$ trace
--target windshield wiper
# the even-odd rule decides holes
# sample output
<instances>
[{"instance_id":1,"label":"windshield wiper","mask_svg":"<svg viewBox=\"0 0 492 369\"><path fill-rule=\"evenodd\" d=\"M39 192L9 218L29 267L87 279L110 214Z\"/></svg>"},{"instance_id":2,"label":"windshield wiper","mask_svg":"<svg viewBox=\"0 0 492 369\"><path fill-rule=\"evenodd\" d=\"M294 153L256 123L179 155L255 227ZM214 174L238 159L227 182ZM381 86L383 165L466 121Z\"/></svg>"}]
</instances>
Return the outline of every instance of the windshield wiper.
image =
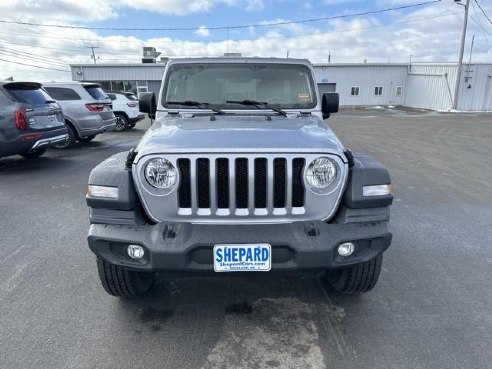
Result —
<instances>
[{"instance_id":1,"label":"windshield wiper","mask_svg":"<svg viewBox=\"0 0 492 369\"><path fill-rule=\"evenodd\" d=\"M203 109L209 109L219 114L226 114L225 112L218 108L217 108L210 104L205 102L194 101L190 100L187 100L183 101L168 101L165 103L175 105L191 106L194 106Z\"/></svg>"},{"instance_id":2,"label":"windshield wiper","mask_svg":"<svg viewBox=\"0 0 492 369\"><path fill-rule=\"evenodd\" d=\"M254 100L227 100L226 103L230 103L243 105L248 106L256 106L257 108L264 107L272 110L283 116L287 116L286 112L279 108L274 107L267 103Z\"/></svg>"}]
</instances>

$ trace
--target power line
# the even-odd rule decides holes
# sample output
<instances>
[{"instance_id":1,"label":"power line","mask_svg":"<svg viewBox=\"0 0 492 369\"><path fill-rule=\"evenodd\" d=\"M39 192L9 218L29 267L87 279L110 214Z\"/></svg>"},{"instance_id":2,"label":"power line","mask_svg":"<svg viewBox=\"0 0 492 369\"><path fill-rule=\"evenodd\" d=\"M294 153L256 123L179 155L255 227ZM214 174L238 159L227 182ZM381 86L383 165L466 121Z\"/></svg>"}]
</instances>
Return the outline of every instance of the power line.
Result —
<instances>
[{"instance_id":1,"label":"power line","mask_svg":"<svg viewBox=\"0 0 492 369\"><path fill-rule=\"evenodd\" d=\"M52 65L59 67L66 67L67 64L56 64L42 59L29 56L22 56L10 53L0 50L0 55L2 55L14 58L17 60L24 60L30 62L35 62L39 64L43 64Z\"/></svg>"},{"instance_id":2,"label":"power line","mask_svg":"<svg viewBox=\"0 0 492 369\"><path fill-rule=\"evenodd\" d=\"M367 27L363 27L340 30L294 35L285 35L265 37L261 36L255 39L250 38L246 39L233 39L230 41L253 41L258 40L281 39L297 38L311 36L332 34L333 33L342 33L369 29L389 27L396 25L411 23L430 19L434 19L459 14L459 12L455 12L451 13L448 13L436 16L417 18L410 18L409 20L380 25L375 25ZM4 33L0 32L0 35L10 35L22 37L31 37L65 40L73 42L86 41L106 43L127 43L136 42L141 44L145 42L141 40L118 40L96 39L84 39L64 38L45 35L27 34ZM105 54L116 55L135 55L133 54L106 52L101 52ZM206 41L209 42L223 42L227 39L217 39ZM167 41L158 41L161 43L174 43L177 41L171 39ZM33 46L31 47L47 48L49 47ZM80 50L70 50L76 52L83 52ZM189 41L192 42L203 42L201 41ZM20 45L31 46L24 44L18 44ZM70 49L59 49L61 50L68 50ZM57 49L59 48L48 48L51 49ZM16 44L16 43L9 42L9 43Z\"/></svg>"},{"instance_id":3,"label":"power line","mask_svg":"<svg viewBox=\"0 0 492 369\"><path fill-rule=\"evenodd\" d=\"M492 36L492 34L483 27L482 22L481 22L477 11L475 6L473 2L471 3L473 10L474 14L476 18L476 20L470 13L470 18L481 30L484 35L486 40L488 45L488 36L486 35Z\"/></svg>"},{"instance_id":4,"label":"power line","mask_svg":"<svg viewBox=\"0 0 492 369\"><path fill-rule=\"evenodd\" d=\"M207 27L207 29L214 30L227 30L236 29L257 28L261 28L294 24L302 24L323 21L339 19L362 16L382 13L392 11L424 6L425 5L436 3L442 0L433 0L424 2L376 10L327 17L315 18L301 20L276 22L246 25L237 25L221 26ZM44 27L71 29L96 30L127 31L196 31L203 27L189 27L167 28L131 28L109 27L99 27L77 26L67 25L45 24L31 22L15 21L0 20L0 23Z\"/></svg>"},{"instance_id":5,"label":"power line","mask_svg":"<svg viewBox=\"0 0 492 369\"><path fill-rule=\"evenodd\" d=\"M64 70L53 68L43 67L35 65L18 62L9 60L3 59L0 58L0 61L16 64L20 65L33 67L43 69L59 71L64 72L70 73L72 72L68 70Z\"/></svg>"},{"instance_id":6,"label":"power line","mask_svg":"<svg viewBox=\"0 0 492 369\"><path fill-rule=\"evenodd\" d=\"M71 49L63 48L51 47L35 45L13 42L0 39L0 44L3 43L10 44L18 46L25 46L31 48L37 48L51 50L63 51L75 53L85 53L85 50L79 49ZM130 56L134 56L137 54L133 53L129 54L130 53L124 53L104 52L99 53L102 54L115 55ZM73 39L66 39L68 40L72 40L73 42ZM45 36L41 36L39 37L43 37Z\"/></svg>"},{"instance_id":7,"label":"power line","mask_svg":"<svg viewBox=\"0 0 492 369\"><path fill-rule=\"evenodd\" d=\"M48 62L54 64L59 64L66 67L66 63L63 62L58 59L51 58L47 56L44 55L34 54L27 52L22 51L3 47L0 46L0 51L2 51L5 53L10 53L14 55L14 56L23 57L29 57L34 58L32 57L39 59L38 61Z\"/></svg>"},{"instance_id":8,"label":"power line","mask_svg":"<svg viewBox=\"0 0 492 369\"><path fill-rule=\"evenodd\" d=\"M254 41L270 39L287 38L297 38L313 36L320 36L328 34L346 32L351 32L355 31L386 27L390 27L396 25L421 21L423 20L440 18L454 15L459 13L455 12L456 13L446 13L431 17L413 18L400 22L395 22L388 24L365 27L354 28L342 30L338 30L326 32L321 32L291 36L283 36L261 37L257 39L253 39L233 40L236 41ZM62 50L66 51L83 53L83 50L68 49L24 44L7 41L2 41L4 42L15 45L32 47L44 49ZM138 57L137 53L130 54L106 52L102 54L119 55L131 57L132 60ZM38 54L26 53L34 57L43 58L51 62L52 58L45 57ZM6 50L19 55L19 51L11 49L6 49ZM106 58L103 56L105 60L122 60L121 58L117 59ZM57 59L56 63L64 65ZM21 52L21 58L26 58ZM216 42L221 42L225 40L216 40ZM179 55L171 55L175 57ZM191 56L189 55L181 55L184 56ZM300 48L295 50L301 50Z\"/></svg>"},{"instance_id":9,"label":"power line","mask_svg":"<svg viewBox=\"0 0 492 369\"><path fill-rule=\"evenodd\" d=\"M492 25L492 19L487 15L485 11L479 3L478 0L474 0L477 5L487 19Z\"/></svg>"},{"instance_id":10,"label":"power line","mask_svg":"<svg viewBox=\"0 0 492 369\"><path fill-rule=\"evenodd\" d=\"M284 35L278 36L260 37L256 39L249 39L231 40L234 41L254 41L259 39L262 40L278 39L287 38L297 38L310 36L325 35L337 33L341 33L380 28L390 27L395 25L399 25L403 24L412 23L424 20L441 18L453 15L460 14L459 12L455 12L451 13L448 13L435 16L419 18L414 18L406 21L396 22L380 25L374 25L366 27L361 27L348 29L338 30L323 32L304 34L289 36ZM224 39L220 41L225 41Z\"/></svg>"},{"instance_id":11,"label":"power line","mask_svg":"<svg viewBox=\"0 0 492 369\"><path fill-rule=\"evenodd\" d=\"M233 40L237 42L246 41L253 41L286 38L298 38L314 36L321 36L329 34L348 32L378 28L390 27L397 25L411 23L429 19L435 19L460 14L457 12L452 13L446 13L431 17L411 18L405 21L395 22L389 24L377 25L366 27L350 28L350 29L304 34L292 36L281 36L261 37L257 39L251 39ZM50 47L31 45L0 40L0 44L2 42L20 46L25 46L44 49L57 50L82 53L85 51L81 50ZM125 61L120 58L117 59L113 58L105 58L103 54L127 56L131 60L135 60L139 57L137 53L128 54L122 53L104 52L102 54L103 60L112 60ZM37 54L26 53L36 57L46 58ZM225 40L215 40L211 42L222 42ZM8 49L6 50L19 53L19 51L15 51L12 49ZM170 55L173 56L193 56L191 55ZM292 49L295 50L303 50L302 48ZM204 55L196 55L200 57Z\"/></svg>"},{"instance_id":12,"label":"power line","mask_svg":"<svg viewBox=\"0 0 492 369\"><path fill-rule=\"evenodd\" d=\"M81 38L77 39L66 37L58 37L46 35L23 33L16 33L0 32L1 35L5 35L21 37L27 37L31 38L33 37L37 38L48 39L65 40L73 42L82 42L80 41L87 42L108 42L108 41L102 38L97 39L91 38ZM143 42L139 39L131 40L125 39L127 40L111 40L110 42L115 43L134 43L136 42L139 43ZM110 37L112 36L107 36ZM173 41L168 41L171 42Z\"/></svg>"}]
</instances>

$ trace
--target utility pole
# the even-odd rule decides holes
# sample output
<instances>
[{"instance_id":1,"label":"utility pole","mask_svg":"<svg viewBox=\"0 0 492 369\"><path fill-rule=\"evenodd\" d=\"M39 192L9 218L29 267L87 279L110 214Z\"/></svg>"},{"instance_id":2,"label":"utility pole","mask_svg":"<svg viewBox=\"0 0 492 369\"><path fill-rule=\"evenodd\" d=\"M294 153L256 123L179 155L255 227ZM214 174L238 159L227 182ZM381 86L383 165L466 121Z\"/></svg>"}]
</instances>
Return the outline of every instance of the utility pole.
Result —
<instances>
[{"instance_id":1,"label":"utility pole","mask_svg":"<svg viewBox=\"0 0 492 369\"><path fill-rule=\"evenodd\" d=\"M231 52L230 51L230 29L228 26L227 31L227 53Z\"/></svg>"},{"instance_id":2,"label":"utility pole","mask_svg":"<svg viewBox=\"0 0 492 369\"><path fill-rule=\"evenodd\" d=\"M459 91L460 85L463 60L466 36L468 17L469 6L470 0L466 0L466 4L464 5L465 9L464 19L462 33L460 52L459 56L458 65L457 75L453 100L452 109L456 110L458 105Z\"/></svg>"},{"instance_id":3,"label":"utility pole","mask_svg":"<svg viewBox=\"0 0 492 369\"><path fill-rule=\"evenodd\" d=\"M94 62L95 65L96 63L96 59L94 50L95 48L99 48L99 47L91 45L92 46L87 46L88 49L89 47L92 51L92 58Z\"/></svg>"}]
</instances>

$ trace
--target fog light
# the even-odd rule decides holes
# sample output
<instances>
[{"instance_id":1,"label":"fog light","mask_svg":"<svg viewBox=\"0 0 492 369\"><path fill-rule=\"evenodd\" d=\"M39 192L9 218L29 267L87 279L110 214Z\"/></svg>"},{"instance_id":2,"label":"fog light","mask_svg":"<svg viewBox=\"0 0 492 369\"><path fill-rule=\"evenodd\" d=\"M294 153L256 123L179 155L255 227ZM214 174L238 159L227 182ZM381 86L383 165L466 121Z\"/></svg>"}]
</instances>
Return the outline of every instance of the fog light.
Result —
<instances>
[{"instance_id":1,"label":"fog light","mask_svg":"<svg viewBox=\"0 0 492 369\"><path fill-rule=\"evenodd\" d=\"M138 245L129 245L127 249L127 252L129 256L133 259L141 259L144 255L144 248Z\"/></svg>"},{"instance_id":2,"label":"fog light","mask_svg":"<svg viewBox=\"0 0 492 369\"><path fill-rule=\"evenodd\" d=\"M344 257L349 256L353 253L355 249L355 245L351 242L345 242L347 243L343 243L338 246L338 251L339 255L344 256Z\"/></svg>"}]
</instances>

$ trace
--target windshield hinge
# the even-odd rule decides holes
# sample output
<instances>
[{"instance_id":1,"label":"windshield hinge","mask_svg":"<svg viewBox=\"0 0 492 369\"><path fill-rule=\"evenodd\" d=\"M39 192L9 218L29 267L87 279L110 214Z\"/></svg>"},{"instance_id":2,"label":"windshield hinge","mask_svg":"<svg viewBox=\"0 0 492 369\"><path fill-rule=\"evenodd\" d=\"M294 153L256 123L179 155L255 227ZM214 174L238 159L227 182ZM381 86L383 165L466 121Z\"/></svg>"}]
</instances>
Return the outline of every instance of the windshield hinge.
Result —
<instances>
[{"instance_id":1,"label":"windshield hinge","mask_svg":"<svg viewBox=\"0 0 492 369\"><path fill-rule=\"evenodd\" d=\"M311 116L311 112L300 112L298 115L298 117Z\"/></svg>"}]
</instances>

